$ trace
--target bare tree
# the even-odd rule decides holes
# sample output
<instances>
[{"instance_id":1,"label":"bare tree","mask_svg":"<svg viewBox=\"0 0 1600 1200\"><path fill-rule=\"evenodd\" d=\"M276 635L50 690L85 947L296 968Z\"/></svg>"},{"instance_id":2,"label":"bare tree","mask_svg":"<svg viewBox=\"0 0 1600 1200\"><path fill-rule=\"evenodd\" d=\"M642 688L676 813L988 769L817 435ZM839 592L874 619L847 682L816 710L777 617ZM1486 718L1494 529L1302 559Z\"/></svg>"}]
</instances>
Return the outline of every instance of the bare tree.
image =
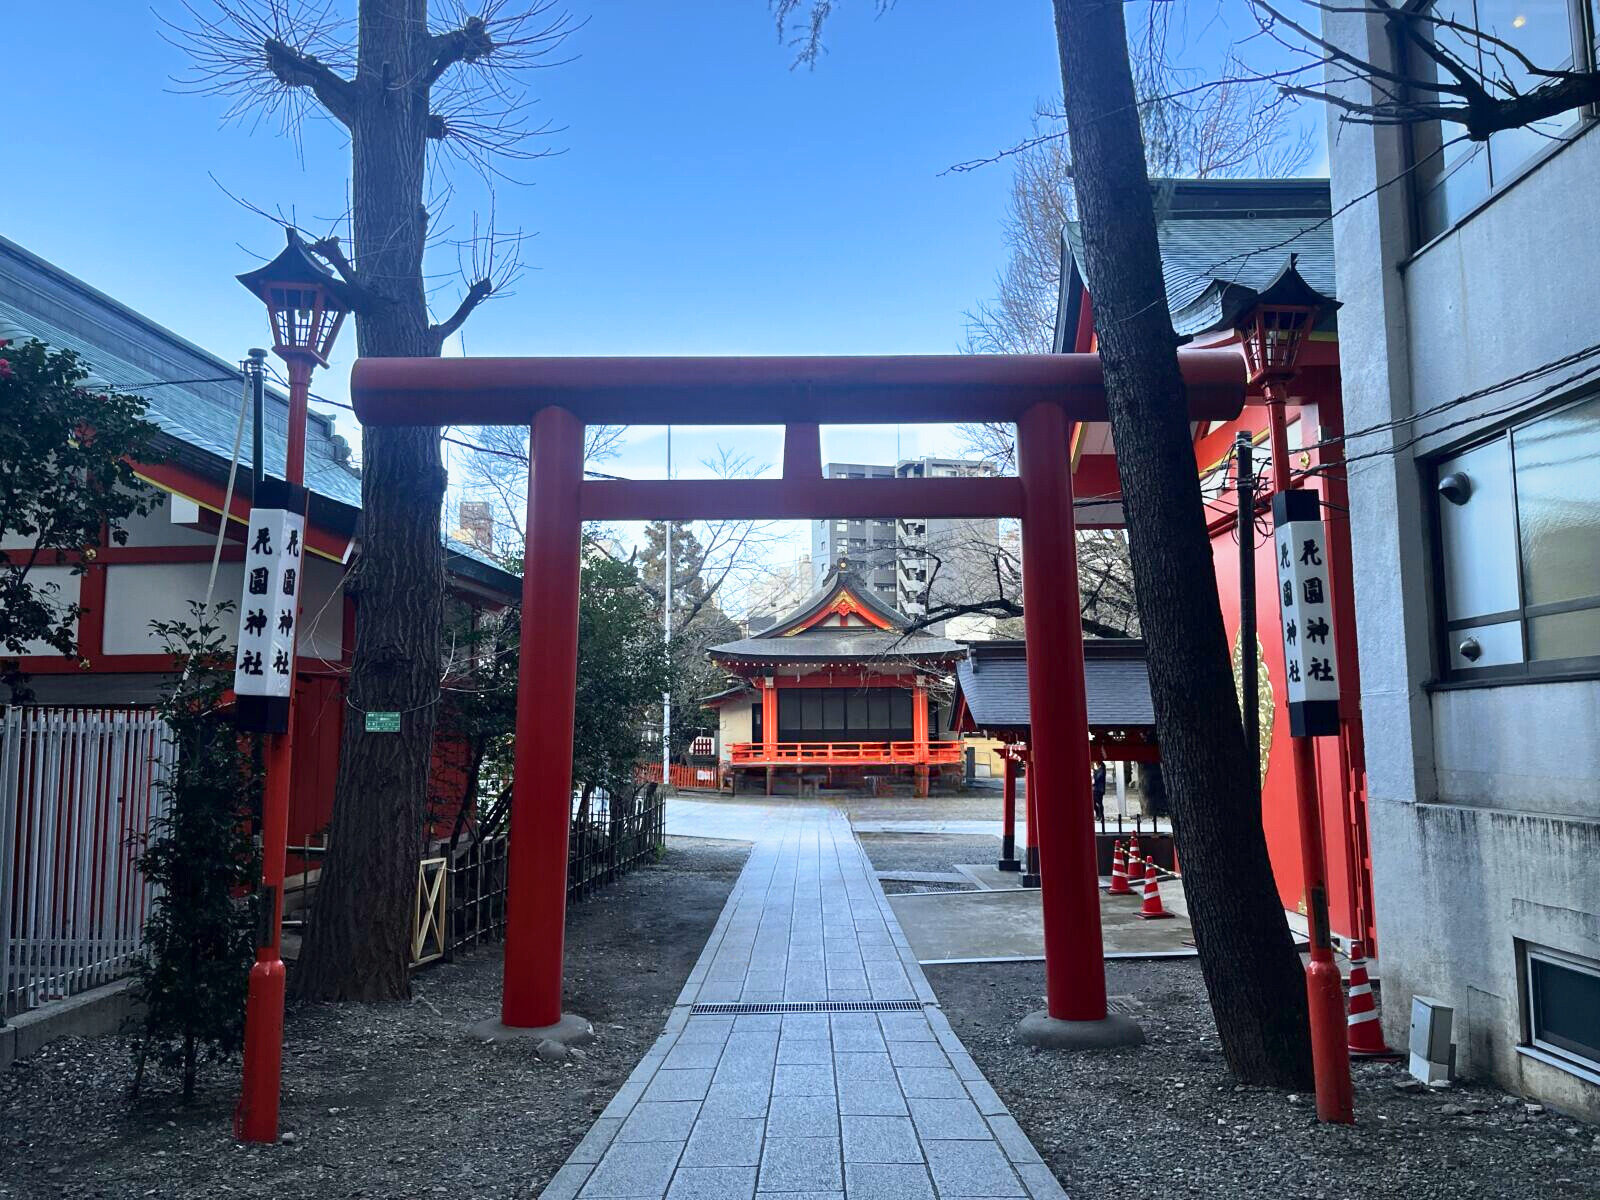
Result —
<instances>
[{"instance_id":1,"label":"bare tree","mask_svg":"<svg viewBox=\"0 0 1600 1200\"><path fill-rule=\"evenodd\" d=\"M1277 72L1279 91L1286 96L1310 98L1334 107L1344 122L1379 125L1404 125L1438 121L1461 127L1467 139L1481 142L1500 132L1529 127L1600 102L1600 75L1591 62L1534 62L1512 30L1481 29L1432 4L1398 4L1383 0L1344 4L1305 0L1292 6L1284 0L1250 0L1265 33L1303 60L1293 72ZM1378 63L1355 55L1311 29L1311 22L1327 13L1382 20L1396 49L1395 63Z\"/></svg>"},{"instance_id":2,"label":"bare tree","mask_svg":"<svg viewBox=\"0 0 1600 1200\"><path fill-rule=\"evenodd\" d=\"M520 557L524 550L529 460L529 429L525 426L485 426L462 431L459 437L446 433L446 441L459 453L452 456L459 479L457 494L463 498L487 502L493 514L494 552L505 556ZM584 463L586 475L608 477L599 467L619 454L627 426L591 425L585 428Z\"/></svg>"},{"instance_id":3,"label":"bare tree","mask_svg":"<svg viewBox=\"0 0 1600 1200\"><path fill-rule=\"evenodd\" d=\"M227 98L232 119L269 119L297 140L309 116L325 117L348 138L351 160L348 244L330 232L312 247L351 289L360 355L435 357L481 302L503 291L514 275L515 241L486 233L454 243L441 232L425 191L433 150L456 156L488 179L501 176L498 164L538 156L526 116L525 71L552 64L572 25L548 0L449 0L433 22L426 0L358 0L353 19L333 0L195 0L171 35L192 57L191 89ZM407 995L410 916L427 794L440 676L437 659L416 649L440 645L444 587L440 511L446 483L438 428L369 428L364 432L360 552L344 583L359 608L330 842L311 925L294 980L303 998L376 1000ZM441 321L430 316L423 264L427 248L455 249L465 275L459 302ZM375 710L401 713L402 736L367 736L361 714Z\"/></svg>"}]
</instances>

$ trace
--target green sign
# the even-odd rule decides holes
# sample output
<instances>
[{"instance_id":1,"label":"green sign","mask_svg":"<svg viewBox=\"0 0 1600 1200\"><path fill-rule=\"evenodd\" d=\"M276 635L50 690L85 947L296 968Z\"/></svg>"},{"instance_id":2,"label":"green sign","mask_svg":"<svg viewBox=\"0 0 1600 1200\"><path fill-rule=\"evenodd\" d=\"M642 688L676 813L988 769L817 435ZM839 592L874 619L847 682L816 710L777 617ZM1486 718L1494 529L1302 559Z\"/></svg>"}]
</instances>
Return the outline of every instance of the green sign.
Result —
<instances>
[{"instance_id":1,"label":"green sign","mask_svg":"<svg viewBox=\"0 0 1600 1200\"><path fill-rule=\"evenodd\" d=\"M400 733L400 712L384 712L370 711L365 714L365 733Z\"/></svg>"}]
</instances>

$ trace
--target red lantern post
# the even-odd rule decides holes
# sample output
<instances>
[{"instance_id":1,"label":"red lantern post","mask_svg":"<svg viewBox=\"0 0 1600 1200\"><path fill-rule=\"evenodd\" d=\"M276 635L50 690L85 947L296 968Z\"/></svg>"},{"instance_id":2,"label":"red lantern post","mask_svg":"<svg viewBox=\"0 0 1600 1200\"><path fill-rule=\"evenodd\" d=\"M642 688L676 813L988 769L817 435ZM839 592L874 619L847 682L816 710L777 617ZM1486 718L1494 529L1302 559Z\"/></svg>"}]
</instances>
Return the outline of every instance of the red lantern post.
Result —
<instances>
[{"instance_id":1,"label":"red lantern post","mask_svg":"<svg viewBox=\"0 0 1600 1200\"><path fill-rule=\"evenodd\" d=\"M1338 303L1315 290L1299 275L1292 254L1282 272L1258 294L1257 302L1237 326L1248 367L1248 386L1260 389L1267 399L1271 436L1275 520L1283 550L1293 541L1293 553L1286 560L1279 554L1286 669L1289 673L1291 736L1303 872L1309 899L1310 961L1306 976L1318 1118L1324 1122L1353 1123L1353 1096L1340 972L1333 960L1327 901L1328 884L1313 736L1338 733L1336 697L1332 702L1331 722L1324 699L1297 699L1296 687L1307 687L1298 661L1305 646L1303 611L1307 598L1298 570L1301 538L1287 531L1303 526L1320 545L1319 528L1317 500L1313 491L1292 488L1286 433L1286 384L1296 373L1298 355L1320 312ZM1324 590L1320 579L1317 583L1319 599Z\"/></svg>"},{"instance_id":2,"label":"red lantern post","mask_svg":"<svg viewBox=\"0 0 1600 1200\"><path fill-rule=\"evenodd\" d=\"M258 578L248 558L235 685L239 728L263 732L266 744L261 829L262 874L259 895L263 910L255 962L248 981L242 1093L235 1119L235 1135L246 1142L277 1142L286 971L281 960L281 924L292 763L292 709L304 530L308 515L308 494L303 486L309 385L315 365L324 366L350 305L347 288L311 256L293 230L287 230L287 248L269 264L237 278L267 305L276 353L285 361L290 381L289 416L283 481L264 479L264 464L257 463L255 477L263 482L252 498L250 548L276 546L277 564L262 564ZM278 639L267 654L250 643L264 634ZM253 596L260 600L262 628L252 627Z\"/></svg>"}]
</instances>

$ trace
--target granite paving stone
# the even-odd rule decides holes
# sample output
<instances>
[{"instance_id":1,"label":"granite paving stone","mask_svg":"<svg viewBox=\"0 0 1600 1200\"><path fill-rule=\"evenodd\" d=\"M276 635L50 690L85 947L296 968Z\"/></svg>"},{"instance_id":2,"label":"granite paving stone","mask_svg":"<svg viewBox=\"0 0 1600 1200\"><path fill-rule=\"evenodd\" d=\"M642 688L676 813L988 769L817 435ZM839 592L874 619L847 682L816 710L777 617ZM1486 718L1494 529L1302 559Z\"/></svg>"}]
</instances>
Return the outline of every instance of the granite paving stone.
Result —
<instances>
[{"instance_id":1,"label":"granite paving stone","mask_svg":"<svg viewBox=\"0 0 1600 1200\"><path fill-rule=\"evenodd\" d=\"M754 1194L757 1172L755 1167L680 1167L674 1175L665 1200L749 1200Z\"/></svg>"},{"instance_id":2,"label":"granite paving stone","mask_svg":"<svg viewBox=\"0 0 1600 1200\"><path fill-rule=\"evenodd\" d=\"M659 1070L644 1091L643 1101L703 1100L711 1083L713 1071L710 1067L678 1070Z\"/></svg>"},{"instance_id":3,"label":"granite paving stone","mask_svg":"<svg viewBox=\"0 0 1600 1200\"><path fill-rule=\"evenodd\" d=\"M615 1136L615 1142L669 1141L681 1143L687 1139L701 1108L700 1101L655 1102L645 1101L636 1105Z\"/></svg>"},{"instance_id":4,"label":"granite paving stone","mask_svg":"<svg viewBox=\"0 0 1600 1200\"><path fill-rule=\"evenodd\" d=\"M846 1163L918 1164L924 1161L923 1154L910 1119L906 1117L850 1115L841 1118L844 1159Z\"/></svg>"},{"instance_id":5,"label":"granite paving stone","mask_svg":"<svg viewBox=\"0 0 1600 1200\"><path fill-rule=\"evenodd\" d=\"M764 1145L758 1185L765 1191L825 1190L839 1187L842 1183L840 1143L837 1137L768 1137Z\"/></svg>"},{"instance_id":6,"label":"granite paving stone","mask_svg":"<svg viewBox=\"0 0 1600 1200\"><path fill-rule=\"evenodd\" d=\"M760 1160L764 1121L760 1118L728 1117L702 1115L696 1122L686 1144L680 1166L710 1167L715 1166L756 1166Z\"/></svg>"},{"instance_id":7,"label":"granite paving stone","mask_svg":"<svg viewBox=\"0 0 1600 1200\"><path fill-rule=\"evenodd\" d=\"M996 1144L991 1141L924 1141L928 1164L941 1197L1013 1197L1027 1194L1020 1179Z\"/></svg>"},{"instance_id":8,"label":"granite paving stone","mask_svg":"<svg viewBox=\"0 0 1600 1200\"><path fill-rule=\"evenodd\" d=\"M919 1135L922 1139L971 1139L993 1141L993 1135L984 1119L969 1099L908 1098L907 1103Z\"/></svg>"},{"instance_id":9,"label":"granite paving stone","mask_svg":"<svg viewBox=\"0 0 1600 1200\"><path fill-rule=\"evenodd\" d=\"M594 1170L579 1194L583 1199L621 1197L664 1196L683 1148L681 1144L669 1142L636 1142L632 1143L613 1143Z\"/></svg>"},{"instance_id":10,"label":"granite paving stone","mask_svg":"<svg viewBox=\"0 0 1600 1200\"><path fill-rule=\"evenodd\" d=\"M954 1070L948 1067L910 1067L899 1069L897 1073L903 1092L908 1099L914 1098L967 1099L967 1093L960 1079Z\"/></svg>"},{"instance_id":11,"label":"granite paving stone","mask_svg":"<svg viewBox=\"0 0 1600 1200\"><path fill-rule=\"evenodd\" d=\"M848 1163L844 1166L849 1200L934 1200L935 1194L929 1179L928 1170L925 1165Z\"/></svg>"},{"instance_id":12,"label":"granite paving stone","mask_svg":"<svg viewBox=\"0 0 1600 1200\"><path fill-rule=\"evenodd\" d=\"M839 1116L837 1099L833 1096L798 1096L786 1095L773 1097L768 1111L767 1132L769 1136L808 1137L831 1137L839 1134Z\"/></svg>"}]
</instances>

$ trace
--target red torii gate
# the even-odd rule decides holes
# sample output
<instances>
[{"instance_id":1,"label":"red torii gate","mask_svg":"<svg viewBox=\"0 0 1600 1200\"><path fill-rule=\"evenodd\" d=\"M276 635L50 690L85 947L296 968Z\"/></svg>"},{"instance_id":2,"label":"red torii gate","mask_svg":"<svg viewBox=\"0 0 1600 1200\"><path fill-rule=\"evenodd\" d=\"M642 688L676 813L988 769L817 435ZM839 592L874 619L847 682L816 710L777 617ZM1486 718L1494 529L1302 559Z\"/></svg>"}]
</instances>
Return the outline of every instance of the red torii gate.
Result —
<instances>
[{"instance_id":1,"label":"red torii gate","mask_svg":"<svg viewBox=\"0 0 1600 1200\"><path fill-rule=\"evenodd\" d=\"M1029 788L1037 814L1047 979L1047 1028L1078 1045L1120 1039L1108 1023L1090 797L1090 764L1074 531L1074 498L1068 439L1073 422L1107 419L1102 370L1097 354L858 357L360 359L352 371L351 395L359 420L375 425L528 424L531 428L526 550L501 1023L559 1038L588 1025L560 1010L577 641L581 524L587 520L823 519L841 517L1021 518L1033 764ZM757 480L584 480L582 458L585 424L784 424L783 477ZM909 479L823 479L819 424L1015 422L1019 473L1016 477ZM1230 350L1179 352L1191 421L1232 419L1244 403L1244 360Z\"/></svg>"}]
</instances>

